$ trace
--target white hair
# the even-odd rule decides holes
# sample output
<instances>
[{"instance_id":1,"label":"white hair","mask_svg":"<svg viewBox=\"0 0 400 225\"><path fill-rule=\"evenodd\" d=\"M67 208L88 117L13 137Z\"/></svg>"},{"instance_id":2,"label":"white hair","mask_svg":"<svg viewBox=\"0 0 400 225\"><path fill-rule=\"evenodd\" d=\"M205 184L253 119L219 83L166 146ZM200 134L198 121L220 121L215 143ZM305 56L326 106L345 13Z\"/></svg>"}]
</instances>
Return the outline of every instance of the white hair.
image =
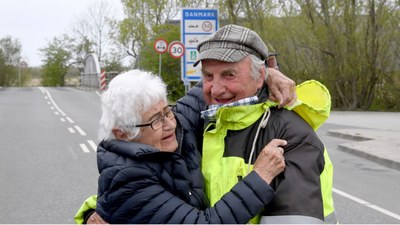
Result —
<instances>
[{"instance_id":1,"label":"white hair","mask_svg":"<svg viewBox=\"0 0 400 225\"><path fill-rule=\"evenodd\" d=\"M254 80L256 80L260 79L261 73L260 71L263 69L266 70L265 66L265 62L256 56L252 54L249 55L251 62L251 76L252 76ZM269 75L268 74L266 71L265 76ZM268 77L265 77L265 81L267 78Z\"/></svg>"},{"instance_id":2,"label":"white hair","mask_svg":"<svg viewBox=\"0 0 400 225\"><path fill-rule=\"evenodd\" d=\"M167 102L166 92L166 86L160 77L153 75L152 73L139 70L132 70L118 75L112 79L108 86L108 89L102 94L101 101L102 115L100 120L99 133L99 140L110 139L115 139L115 138L112 132L113 127L129 134L127 138L132 139L139 135L140 128L131 127L142 123L141 113L148 111L153 105L161 101Z\"/></svg>"}]
</instances>

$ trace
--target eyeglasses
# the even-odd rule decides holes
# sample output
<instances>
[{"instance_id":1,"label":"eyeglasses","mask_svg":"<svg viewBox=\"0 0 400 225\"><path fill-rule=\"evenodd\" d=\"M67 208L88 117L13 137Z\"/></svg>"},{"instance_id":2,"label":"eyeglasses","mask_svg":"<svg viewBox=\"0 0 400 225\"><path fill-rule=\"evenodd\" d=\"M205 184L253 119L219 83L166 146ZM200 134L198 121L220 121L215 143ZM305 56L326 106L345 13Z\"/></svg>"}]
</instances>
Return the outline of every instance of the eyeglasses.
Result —
<instances>
[{"instance_id":1,"label":"eyeglasses","mask_svg":"<svg viewBox=\"0 0 400 225\"><path fill-rule=\"evenodd\" d=\"M159 129L163 126L165 118L172 119L175 117L173 112L172 112L170 107L168 107L163 110L163 114L162 114L158 117L150 122L149 123L132 126L130 127L142 127L151 126L151 128L155 131Z\"/></svg>"}]
</instances>

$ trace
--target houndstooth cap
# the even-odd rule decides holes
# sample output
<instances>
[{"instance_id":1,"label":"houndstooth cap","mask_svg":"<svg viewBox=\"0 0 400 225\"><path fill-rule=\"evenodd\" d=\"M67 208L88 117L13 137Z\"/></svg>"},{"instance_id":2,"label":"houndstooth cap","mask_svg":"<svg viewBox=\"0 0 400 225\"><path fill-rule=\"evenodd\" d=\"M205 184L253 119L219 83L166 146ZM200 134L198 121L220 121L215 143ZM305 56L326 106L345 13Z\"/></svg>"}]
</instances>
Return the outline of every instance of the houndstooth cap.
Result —
<instances>
[{"instance_id":1,"label":"houndstooth cap","mask_svg":"<svg viewBox=\"0 0 400 225\"><path fill-rule=\"evenodd\" d=\"M252 54L264 60L269 56L268 49L263 41L259 35L255 32L247 28L241 26L230 24L232 25L227 25L221 28L207 39L199 44L197 48L200 54L198 59L193 65L194 67L198 65L199 62L205 59L211 59L223 61L228 62L239 62L250 54Z\"/></svg>"}]
</instances>

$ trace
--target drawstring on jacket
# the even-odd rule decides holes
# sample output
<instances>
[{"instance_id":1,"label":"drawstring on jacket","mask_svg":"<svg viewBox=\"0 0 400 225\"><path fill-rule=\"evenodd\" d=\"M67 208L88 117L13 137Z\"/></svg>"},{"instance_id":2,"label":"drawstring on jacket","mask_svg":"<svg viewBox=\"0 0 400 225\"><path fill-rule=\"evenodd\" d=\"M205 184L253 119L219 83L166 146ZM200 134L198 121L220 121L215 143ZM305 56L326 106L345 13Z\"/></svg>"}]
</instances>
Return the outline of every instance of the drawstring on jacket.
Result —
<instances>
[{"instance_id":1,"label":"drawstring on jacket","mask_svg":"<svg viewBox=\"0 0 400 225\"><path fill-rule=\"evenodd\" d=\"M252 148L250 154L248 163L247 174L251 173L250 172L250 167L254 153L256 144L259 134L261 128L265 129L264 128L266 127L270 117L271 112L270 111L269 107L267 108L266 108L260 123L257 129L257 131L255 137L253 141Z\"/></svg>"}]
</instances>

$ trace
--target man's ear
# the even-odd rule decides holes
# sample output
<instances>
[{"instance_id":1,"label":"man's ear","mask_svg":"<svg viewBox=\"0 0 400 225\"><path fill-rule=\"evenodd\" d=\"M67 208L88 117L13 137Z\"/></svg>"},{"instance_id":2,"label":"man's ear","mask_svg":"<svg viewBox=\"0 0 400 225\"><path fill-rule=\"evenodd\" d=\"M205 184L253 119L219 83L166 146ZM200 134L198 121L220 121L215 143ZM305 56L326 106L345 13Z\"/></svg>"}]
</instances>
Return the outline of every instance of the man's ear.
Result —
<instances>
[{"instance_id":1,"label":"man's ear","mask_svg":"<svg viewBox=\"0 0 400 225\"><path fill-rule=\"evenodd\" d=\"M116 139L121 140L127 140L128 135L124 132L120 130L117 128L113 128L112 131L113 134Z\"/></svg>"},{"instance_id":2,"label":"man's ear","mask_svg":"<svg viewBox=\"0 0 400 225\"><path fill-rule=\"evenodd\" d=\"M266 77L266 68L264 67L263 66L260 70L260 77L258 81L257 82L257 88L260 89L262 88Z\"/></svg>"}]
</instances>

